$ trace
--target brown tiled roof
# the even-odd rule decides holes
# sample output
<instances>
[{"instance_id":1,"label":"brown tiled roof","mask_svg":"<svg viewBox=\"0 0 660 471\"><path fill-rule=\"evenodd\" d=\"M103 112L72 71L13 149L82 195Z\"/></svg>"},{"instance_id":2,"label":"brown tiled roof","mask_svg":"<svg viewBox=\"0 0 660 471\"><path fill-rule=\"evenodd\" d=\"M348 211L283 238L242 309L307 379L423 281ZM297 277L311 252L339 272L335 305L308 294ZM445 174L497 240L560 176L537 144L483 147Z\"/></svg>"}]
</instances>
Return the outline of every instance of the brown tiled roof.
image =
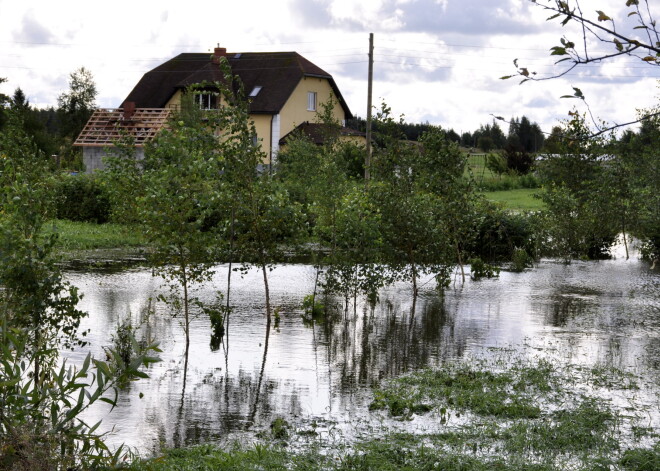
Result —
<instances>
[{"instance_id":1,"label":"brown tiled roof","mask_svg":"<svg viewBox=\"0 0 660 471\"><path fill-rule=\"evenodd\" d=\"M129 136L134 139L134 144L139 147L152 138L166 125L170 110L159 108L160 109L143 108L135 109L130 117L124 117L124 109L98 109L93 114L74 143L75 146L96 146L100 147L113 145L123 137Z\"/></svg>"},{"instance_id":2,"label":"brown tiled roof","mask_svg":"<svg viewBox=\"0 0 660 471\"><path fill-rule=\"evenodd\" d=\"M243 84L246 96L257 86L263 87L256 97L251 97L250 111L254 113L275 114L280 111L299 82L304 77L320 77L328 80L348 119L352 116L332 76L297 53L293 52L275 52L273 53L227 53L226 56L233 74L238 76ZM212 53L182 53L145 74L123 102L135 102L137 108L163 108L177 90L197 83L221 81L223 77L217 64L212 63Z\"/></svg>"},{"instance_id":3,"label":"brown tiled roof","mask_svg":"<svg viewBox=\"0 0 660 471\"><path fill-rule=\"evenodd\" d=\"M322 145L325 139L330 131L324 123L314 123L304 122L296 127L296 128L281 138L279 142L280 145L284 145L290 139L296 136L301 135L307 136L312 142L318 145ZM339 130L339 136L358 136L366 137L365 133L346 127L341 127Z\"/></svg>"}]
</instances>

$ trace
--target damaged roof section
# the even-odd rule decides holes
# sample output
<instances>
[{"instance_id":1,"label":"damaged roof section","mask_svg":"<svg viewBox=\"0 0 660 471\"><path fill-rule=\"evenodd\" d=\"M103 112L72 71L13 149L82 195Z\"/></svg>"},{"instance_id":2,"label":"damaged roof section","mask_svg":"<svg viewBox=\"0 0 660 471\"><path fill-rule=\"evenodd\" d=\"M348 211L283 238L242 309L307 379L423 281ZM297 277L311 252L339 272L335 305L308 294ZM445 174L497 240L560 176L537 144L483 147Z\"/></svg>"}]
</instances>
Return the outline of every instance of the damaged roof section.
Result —
<instances>
[{"instance_id":1,"label":"damaged roof section","mask_svg":"<svg viewBox=\"0 0 660 471\"><path fill-rule=\"evenodd\" d=\"M96 110L74 143L75 146L82 146L101 147L114 145L119 141L127 137L132 138L136 147L141 147L156 135L160 130L164 128L170 115L170 110L161 108L135 108L135 104L126 102L124 108L114 109L100 109Z\"/></svg>"}]
</instances>

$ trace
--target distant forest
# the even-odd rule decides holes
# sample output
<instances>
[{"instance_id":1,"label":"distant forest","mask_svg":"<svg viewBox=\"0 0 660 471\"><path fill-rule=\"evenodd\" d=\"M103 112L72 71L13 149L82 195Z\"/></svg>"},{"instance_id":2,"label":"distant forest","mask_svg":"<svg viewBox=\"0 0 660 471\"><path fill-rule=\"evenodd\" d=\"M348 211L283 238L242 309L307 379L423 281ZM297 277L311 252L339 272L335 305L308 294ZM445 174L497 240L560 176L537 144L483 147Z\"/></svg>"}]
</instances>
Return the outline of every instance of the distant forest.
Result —
<instances>
[{"instance_id":1,"label":"distant forest","mask_svg":"<svg viewBox=\"0 0 660 471\"><path fill-rule=\"evenodd\" d=\"M542 151L545 141L545 136L540 127L537 123L532 123L525 115L520 118L511 118L506 135L496 120L490 124L482 125L473 132L464 132L460 135L452 128L444 129L448 138L464 147L472 149L477 152L489 152L495 150L510 149L532 153ZM438 127L428 123L415 123L399 122L395 124L399 129L402 138L413 141L417 141L423 133ZM358 117L347 121L347 127L364 132L366 131L366 120ZM379 124L375 122L373 130L377 134Z\"/></svg>"}]
</instances>

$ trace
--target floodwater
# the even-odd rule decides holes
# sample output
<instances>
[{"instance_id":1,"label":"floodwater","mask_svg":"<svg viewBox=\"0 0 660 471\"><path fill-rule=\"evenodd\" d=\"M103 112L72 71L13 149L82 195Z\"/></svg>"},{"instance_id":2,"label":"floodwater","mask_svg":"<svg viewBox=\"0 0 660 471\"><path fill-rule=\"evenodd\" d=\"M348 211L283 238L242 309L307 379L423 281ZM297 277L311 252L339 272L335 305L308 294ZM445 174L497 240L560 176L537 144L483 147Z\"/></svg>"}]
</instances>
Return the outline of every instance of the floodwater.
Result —
<instances>
[{"instance_id":1,"label":"floodwater","mask_svg":"<svg viewBox=\"0 0 660 471\"><path fill-rule=\"evenodd\" d=\"M323 423L327 429L369 420L370 388L384 380L421 368L439 366L449 361L488 357L505 351L516 357L590 366L604 365L631 371L645 379L639 398L650 411L660 409L660 273L634 257L604 261L563 263L547 259L525 273L502 272L498 278L461 282L458 275L443 297L438 295L431 280L421 280L422 290L412 314L411 285L400 283L382 290L374 309L361 300L355 310L350 306L346 318L342 307L337 314L310 326L301 320L303 297L313 292L316 272L313 266L301 264L278 265L270 274L271 304L279 310L281 320L267 338L262 273L253 269L244 276L233 272L230 303L233 307L227 340L215 351L210 348L210 319L198 315L192 323L189 362L184 370L184 335L179 318L172 318L167 307L153 299L167 290L145 267L118 271L67 271L67 279L85 293L79 307L90 314L82 327L91 329L89 348L64 354L75 364L89 351L101 358L118 322L128 316L160 342L162 361L148 369L149 379L137 381L120 392L118 405L110 414L105 403L85 414L91 424L103 418L103 430L115 429L109 440L110 445L127 444L146 456L167 447L207 443L228 443L267 429L274 418L281 417L292 423ZM195 293L202 300L211 301L217 292L226 290L228 265L218 265L213 280ZM649 426L660 429L660 418L651 414ZM154 312L147 316L149 305Z\"/></svg>"}]
</instances>

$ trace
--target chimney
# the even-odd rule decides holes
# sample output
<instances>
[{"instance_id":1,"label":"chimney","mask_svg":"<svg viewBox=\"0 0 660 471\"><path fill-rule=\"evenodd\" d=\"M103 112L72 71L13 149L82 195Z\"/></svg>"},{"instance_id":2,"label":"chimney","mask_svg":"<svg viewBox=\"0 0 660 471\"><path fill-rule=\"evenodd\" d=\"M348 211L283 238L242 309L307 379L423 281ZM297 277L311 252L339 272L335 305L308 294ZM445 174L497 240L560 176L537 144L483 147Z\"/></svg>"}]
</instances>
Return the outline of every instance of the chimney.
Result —
<instances>
[{"instance_id":1,"label":"chimney","mask_svg":"<svg viewBox=\"0 0 660 471\"><path fill-rule=\"evenodd\" d=\"M219 64L220 62L220 57L225 57L227 56L227 52L226 48L222 48L218 46L219 47L214 48L214 53L212 57L212 60L214 64Z\"/></svg>"},{"instance_id":2,"label":"chimney","mask_svg":"<svg viewBox=\"0 0 660 471\"><path fill-rule=\"evenodd\" d=\"M123 112L123 119L126 120L130 120L134 114L136 109L136 105L135 102L126 102L124 103Z\"/></svg>"}]
</instances>

